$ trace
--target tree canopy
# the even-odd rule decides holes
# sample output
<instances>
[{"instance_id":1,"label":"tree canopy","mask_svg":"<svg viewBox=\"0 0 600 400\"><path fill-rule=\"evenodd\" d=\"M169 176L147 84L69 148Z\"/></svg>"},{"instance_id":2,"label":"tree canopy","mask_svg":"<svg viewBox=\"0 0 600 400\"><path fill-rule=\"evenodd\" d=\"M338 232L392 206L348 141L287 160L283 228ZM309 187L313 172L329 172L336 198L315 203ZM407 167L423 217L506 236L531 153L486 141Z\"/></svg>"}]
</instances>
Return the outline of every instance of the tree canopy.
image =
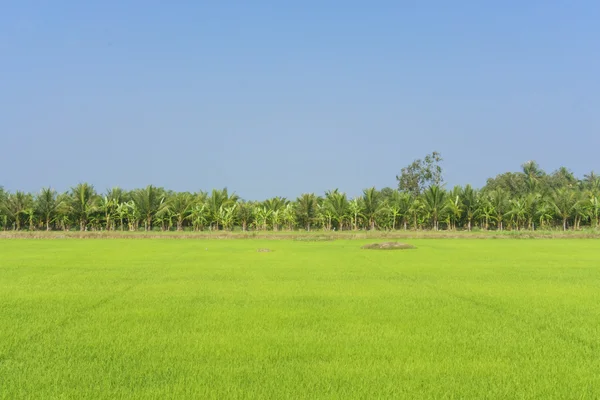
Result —
<instances>
[{"instance_id":1,"label":"tree canopy","mask_svg":"<svg viewBox=\"0 0 600 400\"><path fill-rule=\"evenodd\" d=\"M518 172L505 172L489 179L483 187L477 189L469 185L445 188L440 153L433 152L402 169L397 178L398 188L366 188L360 196L350 198L338 189L329 190L322 195L307 192L294 199L275 197L259 201L244 200L226 188L203 192L175 192L151 185L128 191L117 187L100 194L90 183L80 183L63 194L51 188L42 188L39 193L9 192L0 186L0 230L178 230L316 230L392 230L396 229L499 230L571 229L598 228L600 224L600 176L593 171L578 179L566 166L547 174L535 161L526 161Z\"/></svg>"}]
</instances>

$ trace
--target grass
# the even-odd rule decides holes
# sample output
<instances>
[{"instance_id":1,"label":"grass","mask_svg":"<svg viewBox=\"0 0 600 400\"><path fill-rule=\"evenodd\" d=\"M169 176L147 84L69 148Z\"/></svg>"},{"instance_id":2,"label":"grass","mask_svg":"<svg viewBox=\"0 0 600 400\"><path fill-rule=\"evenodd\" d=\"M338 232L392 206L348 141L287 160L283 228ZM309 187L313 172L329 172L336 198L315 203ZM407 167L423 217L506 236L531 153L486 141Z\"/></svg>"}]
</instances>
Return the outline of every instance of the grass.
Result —
<instances>
[{"instance_id":1,"label":"grass","mask_svg":"<svg viewBox=\"0 0 600 400\"><path fill-rule=\"evenodd\" d=\"M373 241L213 240L86 240L0 240L0 399L119 399L334 398L498 398L591 399L600 397L600 260L597 240L580 239L546 240L407 240L418 248L410 251L366 251L359 247ZM267 253L256 252L260 247L274 250Z\"/></svg>"}]
</instances>

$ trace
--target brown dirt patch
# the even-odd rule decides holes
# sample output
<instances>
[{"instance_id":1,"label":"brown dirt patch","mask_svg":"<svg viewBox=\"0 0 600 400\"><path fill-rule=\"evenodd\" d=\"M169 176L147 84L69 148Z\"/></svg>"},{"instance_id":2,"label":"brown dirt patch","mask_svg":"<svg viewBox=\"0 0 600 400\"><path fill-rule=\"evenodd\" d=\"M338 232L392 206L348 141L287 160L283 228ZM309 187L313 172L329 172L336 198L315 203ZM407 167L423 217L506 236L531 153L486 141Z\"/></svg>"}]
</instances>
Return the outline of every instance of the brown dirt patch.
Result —
<instances>
[{"instance_id":1,"label":"brown dirt patch","mask_svg":"<svg viewBox=\"0 0 600 400\"><path fill-rule=\"evenodd\" d=\"M365 245L361 247L362 249L383 250L399 250L414 249L414 246L406 243L394 242L385 242L383 243L376 243Z\"/></svg>"}]
</instances>

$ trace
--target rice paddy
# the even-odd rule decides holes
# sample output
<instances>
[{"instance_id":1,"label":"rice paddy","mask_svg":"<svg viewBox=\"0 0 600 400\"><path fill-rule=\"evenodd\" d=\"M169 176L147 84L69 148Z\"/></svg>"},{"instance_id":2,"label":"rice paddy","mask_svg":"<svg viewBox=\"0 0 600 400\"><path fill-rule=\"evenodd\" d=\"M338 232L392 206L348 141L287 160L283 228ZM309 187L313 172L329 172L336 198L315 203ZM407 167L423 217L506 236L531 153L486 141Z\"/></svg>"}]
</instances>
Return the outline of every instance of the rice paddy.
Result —
<instances>
[{"instance_id":1,"label":"rice paddy","mask_svg":"<svg viewBox=\"0 0 600 400\"><path fill-rule=\"evenodd\" d=\"M360 247L378 240L303 241L254 239L208 240L187 239L36 240L0 239L0 399L148 399L189 398L197 399L448 398L591 399L600 397L600 241L593 239L527 240L437 239L401 240L417 248L406 251L369 251Z\"/></svg>"}]
</instances>

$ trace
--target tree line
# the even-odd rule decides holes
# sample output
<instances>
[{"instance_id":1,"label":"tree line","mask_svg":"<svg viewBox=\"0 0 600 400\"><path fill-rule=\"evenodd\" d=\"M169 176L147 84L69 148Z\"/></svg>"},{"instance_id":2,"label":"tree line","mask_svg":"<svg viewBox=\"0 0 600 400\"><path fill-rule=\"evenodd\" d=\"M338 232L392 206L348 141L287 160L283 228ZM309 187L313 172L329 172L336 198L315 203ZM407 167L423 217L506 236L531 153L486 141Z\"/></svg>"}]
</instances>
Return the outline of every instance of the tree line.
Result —
<instances>
[{"instance_id":1,"label":"tree line","mask_svg":"<svg viewBox=\"0 0 600 400\"><path fill-rule=\"evenodd\" d=\"M89 183L81 183L62 194L48 187L35 194L18 191L11 193L0 187L0 230L92 230L119 231L158 230L164 231L243 230L265 231L298 230L441 230L504 230L569 229L598 228L600 223L600 177L592 172L578 179L564 166L548 174L534 161L525 162L519 172L508 172L489 179L484 187L476 189L469 185L446 189L443 180L440 153L434 152L405 167L397 177L398 188L365 189L360 197L350 198L336 188L321 195L306 193L293 200L275 197L261 201L246 201L226 189L215 189L210 192L176 192L153 186L127 191L117 187L100 194Z\"/></svg>"}]
</instances>

